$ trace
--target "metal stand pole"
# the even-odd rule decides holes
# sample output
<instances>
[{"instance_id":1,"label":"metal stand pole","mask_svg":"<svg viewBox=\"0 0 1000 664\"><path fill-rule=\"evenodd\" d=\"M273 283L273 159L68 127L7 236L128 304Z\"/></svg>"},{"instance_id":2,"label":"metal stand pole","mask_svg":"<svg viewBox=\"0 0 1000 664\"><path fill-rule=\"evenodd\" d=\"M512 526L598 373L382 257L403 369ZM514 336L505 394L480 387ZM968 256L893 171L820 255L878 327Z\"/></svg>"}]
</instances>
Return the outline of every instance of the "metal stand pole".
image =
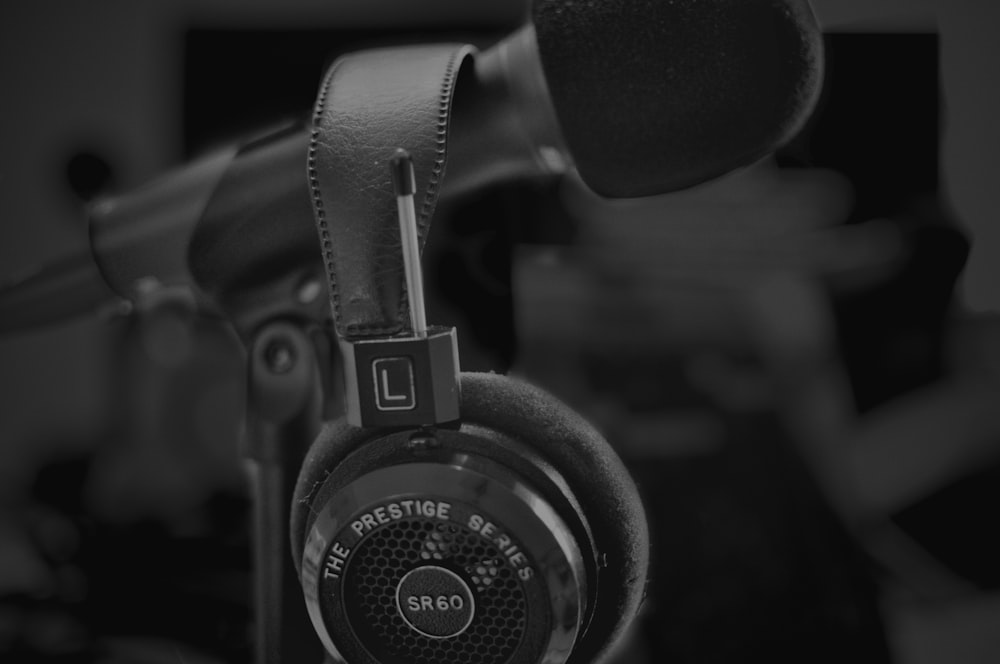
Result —
<instances>
[{"instance_id":1,"label":"metal stand pole","mask_svg":"<svg viewBox=\"0 0 1000 664\"><path fill-rule=\"evenodd\" d=\"M253 462L255 519L254 527L255 647L257 664L294 664L323 661L324 652L307 615L290 552L288 518L294 487L303 457L319 431L322 409L322 391L316 349L302 327L287 322L277 321L266 325L255 335L248 360L247 456Z\"/></svg>"}]
</instances>

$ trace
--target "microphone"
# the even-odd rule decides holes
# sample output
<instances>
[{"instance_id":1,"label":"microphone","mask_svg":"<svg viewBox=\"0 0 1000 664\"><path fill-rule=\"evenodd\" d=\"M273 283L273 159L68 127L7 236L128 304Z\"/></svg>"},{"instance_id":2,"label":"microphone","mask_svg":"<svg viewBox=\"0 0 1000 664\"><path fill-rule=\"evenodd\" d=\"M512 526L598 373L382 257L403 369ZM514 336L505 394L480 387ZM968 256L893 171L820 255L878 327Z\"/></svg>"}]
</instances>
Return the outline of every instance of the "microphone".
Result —
<instances>
[{"instance_id":1,"label":"microphone","mask_svg":"<svg viewBox=\"0 0 1000 664\"><path fill-rule=\"evenodd\" d=\"M710 0L663 2L659 0L623 0L585 3L586 10L567 0L536 0L532 9L541 63L560 125L582 180L595 192L606 197L632 197L666 193L698 184L750 163L777 149L797 133L816 103L821 88L822 56L821 35L807 0L742 1Z\"/></svg>"},{"instance_id":2,"label":"microphone","mask_svg":"<svg viewBox=\"0 0 1000 664\"><path fill-rule=\"evenodd\" d=\"M587 3L583 8L567 0L535 0L531 23L476 57L476 110L460 113L467 100L457 99L450 146L458 190L500 176L559 170L572 161L584 183L596 193L607 198L637 197L668 193L705 182L760 159L785 144L801 129L817 102L821 87L823 62L821 35L807 0L789 0L764 2L623 0Z\"/></svg>"},{"instance_id":3,"label":"microphone","mask_svg":"<svg viewBox=\"0 0 1000 664\"><path fill-rule=\"evenodd\" d=\"M457 91L449 139L450 163L442 184L442 196L458 196L507 180L557 174L574 166L586 184L603 197L632 197L668 193L704 182L751 163L780 147L802 127L819 97L822 67L821 35L807 0L768 0L734 3L724 0L626 0L580 3L569 0L534 0L531 23L474 57L475 74ZM134 192L101 201L91 215L91 249L107 284L122 297L134 298L138 280L151 276L165 284L195 284L217 300L261 276L316 261L317 252L307 185L303 172L308 131L299 125L254 140L236 150L212 155ZM7 303L16 287L0 291L0 314L12 306ZM47 321L54 307L46 306Z\"/></svg>"}]
</instances>

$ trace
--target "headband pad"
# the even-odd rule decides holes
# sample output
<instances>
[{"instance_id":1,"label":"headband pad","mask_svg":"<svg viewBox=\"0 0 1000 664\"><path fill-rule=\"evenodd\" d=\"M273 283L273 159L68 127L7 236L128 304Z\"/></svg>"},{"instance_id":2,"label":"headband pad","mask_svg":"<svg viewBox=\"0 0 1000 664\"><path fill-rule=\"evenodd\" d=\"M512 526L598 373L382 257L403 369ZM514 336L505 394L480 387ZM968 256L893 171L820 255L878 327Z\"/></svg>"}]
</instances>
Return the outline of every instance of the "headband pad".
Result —
<instances>
[{"instance_id":1,"label":"headband pad","mask_svg":"<svg viewBox=\"0 0 1000 664\"><path fill-rule=\"evenodd\" d=\"M407 319L404 273L395 196L388 163L399 147L410 152L416 175L415 201L421 246L425 240L444 173L451 108L458 79L475 49L469 45L437 44L364 51L340 57L329 69L317 97L308 157L308 173L314 213L329 281L331 304L338 335L345 339L389 335L403 331Z\"/></svg>"}]
</instances>

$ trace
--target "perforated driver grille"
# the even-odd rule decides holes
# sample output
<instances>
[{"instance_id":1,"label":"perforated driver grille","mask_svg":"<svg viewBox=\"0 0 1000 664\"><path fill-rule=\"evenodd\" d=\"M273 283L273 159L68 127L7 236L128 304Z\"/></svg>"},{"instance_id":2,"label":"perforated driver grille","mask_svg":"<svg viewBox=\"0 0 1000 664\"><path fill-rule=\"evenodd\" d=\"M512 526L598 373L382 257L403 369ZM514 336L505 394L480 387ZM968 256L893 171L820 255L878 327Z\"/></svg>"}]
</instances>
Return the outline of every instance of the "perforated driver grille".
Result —
<instances>
[{"instance_id":1,"label":"perforated driver grille","mask_svg":"<svg viewBox=\"0 0 1000 664\"><path fill-rule=\"evenodd\" d=\"M346 614L352 617L351 626L360 641L380 661L396 661L417 664L504 664L514 654L524 636L527 622L527 604L521 582L495 546L461 525L417 517L403 519L375 530L360 543L348 564L344 599ZM397 608L396 588L406 574L416 568L432 564L451 570L466 582L474 597L475 611L469 627L448 639L425 636L408 625Z\"/></svg>"}]
</instances>

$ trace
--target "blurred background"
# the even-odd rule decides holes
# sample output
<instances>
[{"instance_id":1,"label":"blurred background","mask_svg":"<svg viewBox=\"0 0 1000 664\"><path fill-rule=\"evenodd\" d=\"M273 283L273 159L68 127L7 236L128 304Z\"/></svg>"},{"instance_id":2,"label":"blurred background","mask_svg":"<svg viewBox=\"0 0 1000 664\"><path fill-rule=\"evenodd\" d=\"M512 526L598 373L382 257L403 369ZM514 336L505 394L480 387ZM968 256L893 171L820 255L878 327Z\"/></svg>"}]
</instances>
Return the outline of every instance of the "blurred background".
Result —
<instances>
[{"instance_id":1,"label":"blurred background","mask_svg":"<svg viewBox=\"0 0 1000 664\"><path fill-rule=\"evenodd\" d=\"M573 177L505 186L443 208L430 281L445 315L458 316L471 347L468 368L513 370L547 387L595 422L633 467L653 522L655 574L647 607L621 661L890 661L905 664L1000 661L1000 577L995 515L1000 499L1000 230L993 212L1000 166L1000 91L995 84L1000 6L986 0L811 0L828 45L826 86L816 115L798 138L772 158L693 190L635 201L600 201ZM236 662L250 660L249 498L241 447L245 406L245 351L223 321L199 316L182 295L154 291L128 311L112 301L98 312L0 337L0 651L8 661ZM13 0L0 6L0 281L10 282L88 249L86 205L101 196L130 191L171 168L270 125L307 115L324 68L335 54L378 43L463 39L484 46L523 23L525 1L256 0L230 4L221 0Z\"/></svg>"}]
</instances>

